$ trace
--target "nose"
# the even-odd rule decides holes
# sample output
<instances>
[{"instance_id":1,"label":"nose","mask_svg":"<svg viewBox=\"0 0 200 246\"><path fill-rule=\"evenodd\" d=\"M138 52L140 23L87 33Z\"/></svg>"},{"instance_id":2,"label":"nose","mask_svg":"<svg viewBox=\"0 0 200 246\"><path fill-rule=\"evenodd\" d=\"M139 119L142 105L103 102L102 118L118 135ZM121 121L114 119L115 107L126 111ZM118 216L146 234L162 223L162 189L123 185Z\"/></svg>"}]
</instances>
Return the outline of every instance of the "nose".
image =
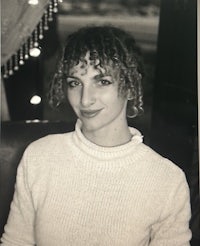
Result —
<instances>
[{"instance_id":1,"label":"nose","mask_svg":"<svg viewBox=\"0 0 200 246\"><path fill-rule=\"evenodd\" d=\"M94 104L96 100L95 98L95 94L93 88L92 90L91 86L83 86L82 88L81 103L83 107L88 107Z\"/></svg>"}]
</instances>

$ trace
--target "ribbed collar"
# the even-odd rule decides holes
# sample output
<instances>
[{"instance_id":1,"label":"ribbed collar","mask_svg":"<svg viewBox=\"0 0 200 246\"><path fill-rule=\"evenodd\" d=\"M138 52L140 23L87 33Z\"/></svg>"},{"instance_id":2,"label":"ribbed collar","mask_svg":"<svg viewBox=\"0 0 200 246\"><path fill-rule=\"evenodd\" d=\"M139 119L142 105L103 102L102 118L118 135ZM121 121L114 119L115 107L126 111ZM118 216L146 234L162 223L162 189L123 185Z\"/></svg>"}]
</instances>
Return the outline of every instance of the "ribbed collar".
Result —
<instances>
[{"instance_id":1,"label":"ribbed collar","mask_svg":"<svg viewBox=\"0 0 200 246\"><path fill-rule=\"evenodd\" d=\"M72 135L72 140L75 144L76 148L83 152L89 156L93 157L100 160L107 160L119 158L125 156L126 156L132 152L137 145L143 142L143 137L140 132L136 129L132 127L129 127L130 132L132 136L131 140L127 143L119 146L113 147L103 147L95 144L87 139L83 134L81 130L81 126L82 124L80 120L78 119L76 123L75 130Z\"/></svg>"}]
</instances>

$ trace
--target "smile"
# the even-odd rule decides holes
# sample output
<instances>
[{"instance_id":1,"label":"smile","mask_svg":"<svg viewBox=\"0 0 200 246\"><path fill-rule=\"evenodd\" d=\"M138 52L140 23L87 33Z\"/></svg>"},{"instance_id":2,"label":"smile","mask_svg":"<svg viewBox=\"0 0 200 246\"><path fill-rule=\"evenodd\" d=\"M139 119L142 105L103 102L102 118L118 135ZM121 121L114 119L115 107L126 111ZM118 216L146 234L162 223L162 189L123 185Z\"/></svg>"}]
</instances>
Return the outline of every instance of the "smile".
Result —
<instances>
[{"instance_id":1,"label":"smile","mask_svg":"<svg viewBox=\"0 0 200 246\"><path fill-rule=\"evenodd\" d=\"M100 110L80 110L82 116L86 118L92 118L98 115L102 109L98 109Z\"/></svg>"}]
</instances>

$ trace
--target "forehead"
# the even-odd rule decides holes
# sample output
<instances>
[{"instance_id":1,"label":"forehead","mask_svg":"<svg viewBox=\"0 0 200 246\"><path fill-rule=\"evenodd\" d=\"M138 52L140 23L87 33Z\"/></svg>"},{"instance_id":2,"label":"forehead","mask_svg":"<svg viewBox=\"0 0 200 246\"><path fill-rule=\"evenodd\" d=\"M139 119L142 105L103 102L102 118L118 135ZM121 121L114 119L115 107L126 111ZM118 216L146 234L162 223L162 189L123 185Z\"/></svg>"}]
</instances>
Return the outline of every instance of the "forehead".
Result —
<instances>
[{"instance_id":1,"label":"forehead","mask_svg":"<svg viewBox=\"0 0 200 246\"><path fill-rule=\"evenodd\" d=\"M69 76L82 76L91 74L98 75L106 75L113 76L115 77L118 73L118 69L114 69L114 68L111 62L105 63L104 65L100 64L100 60L99 59L91 60L90 58L90 54L91 53L87 52L84 58L80 60L78 64L73 66L69 69Z\"/></svg>"}]
</instances>

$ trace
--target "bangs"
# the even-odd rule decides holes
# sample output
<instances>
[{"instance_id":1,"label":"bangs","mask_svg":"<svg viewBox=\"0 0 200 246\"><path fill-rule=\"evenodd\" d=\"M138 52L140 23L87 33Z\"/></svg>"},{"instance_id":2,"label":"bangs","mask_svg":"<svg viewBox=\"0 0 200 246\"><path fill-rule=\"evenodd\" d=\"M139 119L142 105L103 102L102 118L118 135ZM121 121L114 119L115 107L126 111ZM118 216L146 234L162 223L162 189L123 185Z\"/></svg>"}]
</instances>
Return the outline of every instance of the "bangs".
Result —
<instances>
[{"instance_id":1,"label":"bangs","mask_svg":"<svg viewBox=\"0 0 200 246\"><path fill-rule=\"evenodd\" d=\"M77 65L79 61L83 61L88 51L90 54L90 60L96 64L96 61L99 60L99 64L101 67L108 64L111 60L116 67L119 64L121 59L125 58L125 52L124 48L120 43L119 39L110 31L107 28L101 27L97 28L92 28L88 30L84 28L80 31L73 34L68 37L65 48L64 55L63 59L65 64L67 65L68 69L75 65Z\"/></svg>"}]
</instances>

